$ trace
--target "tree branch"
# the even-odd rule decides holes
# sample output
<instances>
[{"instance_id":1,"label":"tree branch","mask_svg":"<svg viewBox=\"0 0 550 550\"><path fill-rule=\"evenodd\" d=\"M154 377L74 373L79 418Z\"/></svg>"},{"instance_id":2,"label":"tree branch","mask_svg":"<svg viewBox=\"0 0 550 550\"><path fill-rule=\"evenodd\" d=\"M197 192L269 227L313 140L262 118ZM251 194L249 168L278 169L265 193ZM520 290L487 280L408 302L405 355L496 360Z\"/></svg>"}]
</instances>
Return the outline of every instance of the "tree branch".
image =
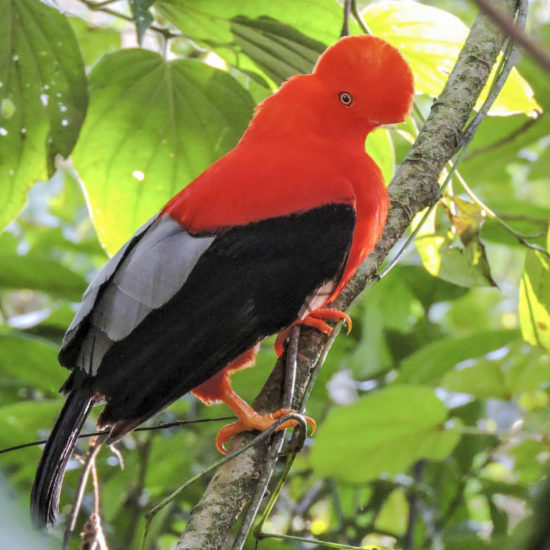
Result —
<instances>
[{"instance_id":1,"label":"tree branch","mask_svg":"<svg viewBox=\"0 0 550 550\"><path fill-rule=\"evenodd\" d=\"M522 29L517 27L508 13L498 8L487 0L473 0L475 4L489 16L513 41L521 46L545 71L550 72L550 54L533 41Z\"/></svg>"},{"instance_id":2,"label":"tree branch","mask_svg":"<svg viewBox=\"0 0 550 550\"><path fill-rule=\"evenodd\" d=\"M440 195L439 176L446 163L453 157L462 140L462 133L505 38L495 25L484 15L478 15L454 69L441 95L434 103L430 114L418 138L397 172L390 186L391 206L389 217L381 240L339 297L336 304L339 309L347 309L369 283L376 279L377 270L391 249L409 225L414 215L437 201ZM262 476L270 443L265 442L249 449L217 470L200 501L192 511L186 529L182 535L177 548L181 550L186 549L216 550L222 548L240 514L255 493L257 480ZM309 386L317 365L325 350L326 336L304 326L299 344L294 403L294 408L299 411L303 409ZM254 404L257 409L271 411L277 409L281 401L284 384L284 366L287 358L283 354ZM495 4L508 13L512 13L516 4L514 0L498 0ZM238 446L253 436L246 434L234 439L233 445Z\"/></svg>"}]
</instances>

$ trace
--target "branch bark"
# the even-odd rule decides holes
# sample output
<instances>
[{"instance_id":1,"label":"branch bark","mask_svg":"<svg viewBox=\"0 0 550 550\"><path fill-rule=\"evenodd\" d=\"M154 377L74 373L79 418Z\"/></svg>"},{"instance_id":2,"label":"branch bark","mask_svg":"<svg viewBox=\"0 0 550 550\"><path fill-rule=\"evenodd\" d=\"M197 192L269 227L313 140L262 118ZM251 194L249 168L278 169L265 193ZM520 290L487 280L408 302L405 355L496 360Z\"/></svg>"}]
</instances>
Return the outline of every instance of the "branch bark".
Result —
<instances>
[{"instance_id":1,"label":"branch bark","mask_svg":"<svg viewBox=\"0 0 550 550\"><path fill-rule=\"evenodd\" d=\"M335 305L340 309L346 310L369 283L375 279L378 268L411 222L414 215L437 201L440 196L439 177L444 166L454 155L461 143L463 129L471 114L476 101L487 80L505 38L489 18L481 14L476 19L454 69L441 95L435 100L428 118L416 141L393 179L389 189L391 200L390 214L381 240L339 297ZM266 442L255 446L218 469L208 486L200 502L193 508L187 525L177 546L177 550L216 550L222 548L239 516L255 493L257 481L263 474L269 446ZM314 330L304 327L300 337L294 401L294 408L299 411L303 409L308 386L326 343L326 337ZM284 369L286 358L283 354L254 404L257 409L271 411L280 407L284 383ZM516 0L497 0L494 4L507 13L514 13ZM235 439L234 446L249 440L252 436L247 434Z\"/></svg>"}]
</instances>

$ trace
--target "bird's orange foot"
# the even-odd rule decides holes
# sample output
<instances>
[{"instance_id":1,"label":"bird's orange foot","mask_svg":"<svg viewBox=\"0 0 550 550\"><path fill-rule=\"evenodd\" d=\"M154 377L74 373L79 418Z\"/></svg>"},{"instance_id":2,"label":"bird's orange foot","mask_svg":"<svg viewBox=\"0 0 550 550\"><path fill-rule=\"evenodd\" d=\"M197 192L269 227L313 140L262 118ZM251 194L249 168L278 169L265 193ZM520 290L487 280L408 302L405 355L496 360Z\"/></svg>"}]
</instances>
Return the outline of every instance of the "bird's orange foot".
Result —
<instances>
[{"instance_id":1,"label":"bird's orange foot","mask_svg":"<svg viewBox=\"0 0 550 550\"><path fill-rule=\"evenodd\" d=\"M326 308L320 308L310 313L305 319L296 321L288 328L282 331L277 335L274 347L277 357L280 357L284 350L284 343L288 337L291 329L294 325L299 324L311 327L329 336L333 333L333 328L324 319L339 321L342 320L347 324L347 335L352 331L352 319L344 312L336 309Z\"/></svg>"},{"instance_id":2,"label":"bird's orange foot","mask_svg":"<svg viewBox=\"0 0 550 550\"><path fill-rule=\"evenodd\" d=\"M294 409L280 409L272 413L261 414L254 411L250 414L241 416L238 422L224 426L218 433L216 440L216 447L221 454L227 454L224 446L232 437L242 432L255 430L264 431L274 424L280 418L291 413L295 413ZM298 425L298 421L290 419L281 424L276 430L278 431ZM316 430L316 423L312 418L305 416L304 419L312 428L312 436Z\"/></svg>"}]
</instances>

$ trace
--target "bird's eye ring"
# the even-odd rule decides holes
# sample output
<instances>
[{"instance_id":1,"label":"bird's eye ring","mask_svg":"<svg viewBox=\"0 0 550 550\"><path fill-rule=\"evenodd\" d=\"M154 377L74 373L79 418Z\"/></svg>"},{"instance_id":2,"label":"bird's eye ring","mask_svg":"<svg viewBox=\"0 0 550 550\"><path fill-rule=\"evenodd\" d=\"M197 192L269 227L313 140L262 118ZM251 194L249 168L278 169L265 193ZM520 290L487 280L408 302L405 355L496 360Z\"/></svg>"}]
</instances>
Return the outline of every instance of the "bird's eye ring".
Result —
<instances>
[{"instance_id":1,"label":"bird's eye ring","mask_svg":"<svg viewBox=\"0 0 550 550\"><path fill-rule=\"evenodd\" d=\"M353 97L349 92L345 91L341 91L340 93L339 91L338 97L339 101L345 106L347 107L351 107L353 105L354 101Z\"/></svg>"}]
</instances>

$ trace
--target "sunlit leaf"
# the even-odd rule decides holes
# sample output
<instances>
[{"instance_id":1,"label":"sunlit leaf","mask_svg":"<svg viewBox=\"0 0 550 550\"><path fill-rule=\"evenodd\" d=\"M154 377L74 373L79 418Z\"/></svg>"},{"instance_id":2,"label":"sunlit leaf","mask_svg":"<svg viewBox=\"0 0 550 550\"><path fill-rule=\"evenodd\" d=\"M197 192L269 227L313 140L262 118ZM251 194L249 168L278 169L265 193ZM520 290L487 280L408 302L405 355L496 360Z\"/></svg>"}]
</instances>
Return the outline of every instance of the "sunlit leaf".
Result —
<instances>
[{"instance_id":1,"label":"sunlit leaf","mask_svg":"<svg viewBox=\"0 0 550 550\"><path fill-rule=\"evenodd\" d=\"M37 0L0 0L0 83L0 192L2 199L0 206L0 229L12 220L24 204L26 191L36 180L45 179L53 172L55 155L68 156L77 138L87 105L87 94L83 63L74 34L65 15Z\"/></svg>"},{"instance_id":2,"label":"sunlit leaf","mask_svg":"<svg viewBox=\"0 0 550 550\"><path fill-rule=\"evenodd\" d=\"M252 112L253 104L249 94L228 73L214 69L194 60L178 60L167 62L158 55L146 50L123 50L103 57L90 75L90 108L73 156L75 166L85 185L98 235L109 252L115 252L140 225L168 201L171 197L235 144L246 127Z\"/></svg>"},{"instance_id":3,"label":"sunlit leaf","mask_svg":"<svg viewBox=\"0 0 550 550\"><path fill-rule=\"evenodd\" d=\"M400 1L389 0L369 4L362 13L363 18L373 33L385 39L401 51L410 64L415 78L415 88L419 92L435 96L439 95L457 59L461 48L469 32L468 27L456 16L441 9L408 0ZM517 70L513 69L506 83L489 113L493 115L509 115L520 112L533 116L540 108L529 85L521 76ZM492 77L483 92L477 107L479 107L487 94Z\"/></svg>"},{"instance_id":4,"label":"sunlit leaf","mask_svg":"<svg viewBox=\"0 0 550 550\"><path fill-rule=\"evenodd\" d=\"M519 308L521 329L524 340L533 345L539 346L550 352L550 257L538 251L528 250L526 257L525 267L520 286L520 297Z\"/></svg>"},{"instance_id":5,"label":"sunlit leaf","mask_svg":"<svg viewBox=\"0 0 550 550\"><path fill-rule=\"evenodd\" d=\"M394 386L367 395L355 404L331 410L315 438L315 444L311 453L311 463L318 474L333 477L339 480L358 483L374 479L383 474L394 475L405 472L413 463L421 458L440 460L445 458L454 448L461 436L455 431L444 427L447 416L445 406L434 394L433 389L420 386Z\"/></svg>"}]
</instances>

